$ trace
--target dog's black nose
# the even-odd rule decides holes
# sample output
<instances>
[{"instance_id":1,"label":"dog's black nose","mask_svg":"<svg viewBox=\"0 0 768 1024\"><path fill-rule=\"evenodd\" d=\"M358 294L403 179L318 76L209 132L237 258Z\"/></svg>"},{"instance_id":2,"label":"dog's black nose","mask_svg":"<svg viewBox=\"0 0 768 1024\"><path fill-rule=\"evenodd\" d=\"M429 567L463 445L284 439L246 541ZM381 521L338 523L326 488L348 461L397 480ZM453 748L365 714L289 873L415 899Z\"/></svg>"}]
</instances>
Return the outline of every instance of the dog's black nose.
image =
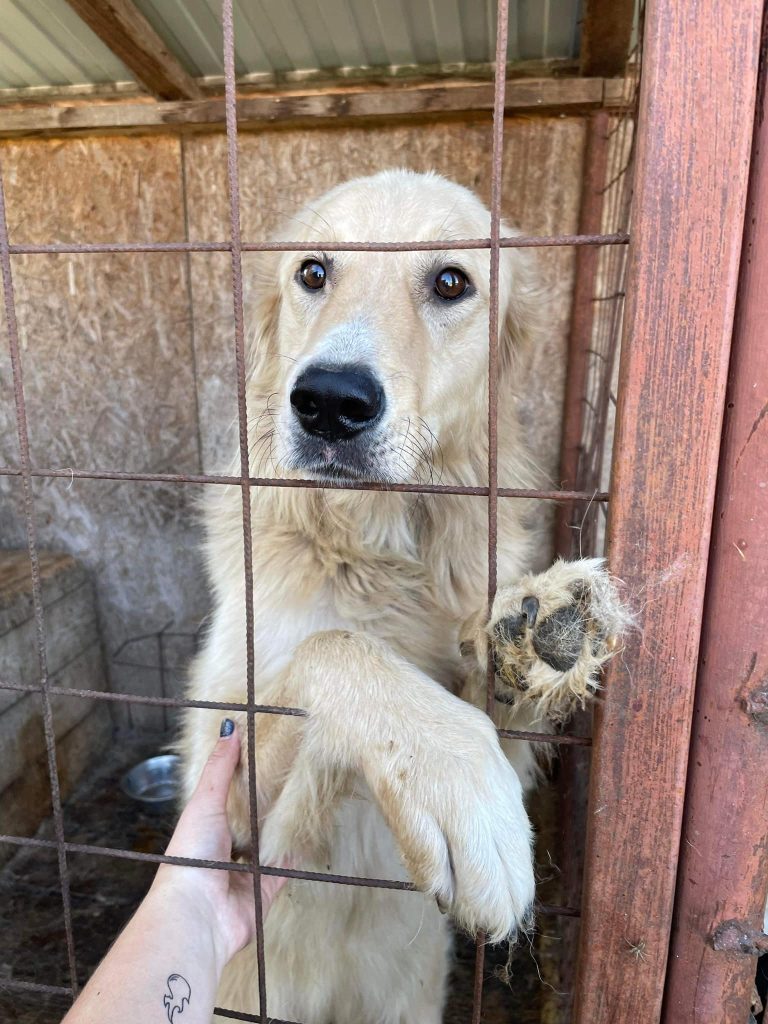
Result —
<instances>
[{"instance_id":1,"label":"dog's black nose","mask_svg":"<svg viewBox=\"0 0 768 1024\"><path fill-rule=\"evenodd\" d=\"M340 366L333 368L309 366L297 379L291 392L290 399L294 414L308 433L333 441L352 437L374 424L382 414L384 407L384 395L381 386L371 373L359 367Z\"/></svg>"}]
</instances>

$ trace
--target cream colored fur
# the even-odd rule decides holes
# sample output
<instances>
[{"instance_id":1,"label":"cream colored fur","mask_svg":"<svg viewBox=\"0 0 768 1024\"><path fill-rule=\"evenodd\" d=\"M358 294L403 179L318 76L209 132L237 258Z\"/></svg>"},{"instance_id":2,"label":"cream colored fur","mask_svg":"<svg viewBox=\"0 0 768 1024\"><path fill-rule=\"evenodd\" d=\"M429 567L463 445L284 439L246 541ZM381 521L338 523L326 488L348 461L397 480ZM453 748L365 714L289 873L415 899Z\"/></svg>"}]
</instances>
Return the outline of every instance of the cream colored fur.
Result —
<instances>
[{"instance_id":1,"label":"cream colored fur","mask_svg":"<svg viewBox=\"0 0 768 1024\"><path fill-rule=\"evenodd\" d=\"M423 894L293 881L283 890L265 925L269 1016L312 1024L438 1024L442 1017L450 942L446 908L459 925L501 939L527 923L534 892L530 829L522 798L538 778L535 754L526 743L498 742L492 722L470 700L482 705L481 669L458 653L462 624L482 620L487 582L487 506L483 498L262 487L251 490L257 702L306 708L307 719L257 715L255 752L263 861L273 863L290 853L298 867L337 873L415 880ZM330 281L322 295L309 295L295 278L302 259L326 257L312 250L263 256L252 276L246 311L249 324L248 406L252 473L289 477L309 476L297 457L289 396L299 370L313 360L362 364L378 374L388 407L371 459L377 478L483 485L487 480L488 251L327 254ZM472 193L435 175L389 172L343 184L297 215L280 236L287 239L390 240L486 237L489 233L489 213ZM190 697L221 701L245 701L245 627L241 496L238 488L215 488L206 506L207 561L215 608L204 648L193 665ZM505 249L500 262L499 479L504 487L540 483L516 419L515 396L525 385L525 354L547 323L534 260L526 250ZM498 567L501 599L516 600L515 581L543 566L547 551L545 514L531 501L500 501ZM186 714L182 741L188 794L218 734L219 715L194 709ZM218 999L220 1006L258 1012L256 953L251 946L229 966ZM475 295L456 303L435 302L429 276L441 266L460 266L474 283ZM526 701L522 693L514 704L497 704L497 727L548 729L540 700ZM603 572L598 565L576 563L568 579L546 587L547 574L526 580L525 590L542 585L542 600L568 602L573 575L590 583ZM248 847L247 778L240 772L229 800L235 844Z\"/></svg>"}]
</instances>

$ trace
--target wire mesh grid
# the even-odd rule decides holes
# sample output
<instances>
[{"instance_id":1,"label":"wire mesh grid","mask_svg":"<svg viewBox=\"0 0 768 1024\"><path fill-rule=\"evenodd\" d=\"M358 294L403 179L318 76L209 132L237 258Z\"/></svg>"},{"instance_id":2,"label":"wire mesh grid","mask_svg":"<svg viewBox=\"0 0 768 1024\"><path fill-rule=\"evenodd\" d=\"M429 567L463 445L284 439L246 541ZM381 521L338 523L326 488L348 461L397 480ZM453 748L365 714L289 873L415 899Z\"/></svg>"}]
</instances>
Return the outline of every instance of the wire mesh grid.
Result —
<instances>
[{"instance_id":1,"label":"wire mesh grid","mask_svg":"<svg viewBox=\"0 0 768 1024\"><path fill-rule=\"evenodd\" d=\"M629 196L627 167L617 163L606 187L609 194L602 233L501 237L501 192L509 0L498 1L493 122L490 237L478 239L385 243L323 242L323 250L377 252L452 249L485 249L490 251L489 355L488 366L488 486L327 482L250 476L243 301L242 253L258 251L301 251L307 247L301 242L244 242L241 237L233 15L232 0L222 0L222 16L225 75L226 138L230 239L220 242L15 245L10 243L2 179L0 174L0 253L20 455L19 466L0 467L0 475L20 477L31 575L40 683L28 686L0 680L0 689L36 693L40 696L51 797L55 840L1 834L0 843L56 850L70 981L69 987L0 979L4 988L77 997L78 987L67 855L83 854L251 873L255 899L255 929L259 975L258 1015L216 1007L216 1015L233 1020L282 1022L267 1016L268 1008L260 879L263 874L329 883L403 890L416 888L408 882L268 867L260 864L254 747L256 714L305 715L303 709L260 705L255 700L253 579L250 490L255 487L300 487L470 495L488 500L488 601L491 605L496 591L497 512L499 499L532 498L573 502L591 509L608 501L608 492L593 485L601 477L603 437L608 417L605 380L611 381L620 316ZM111 253L229 252L231 265L240 462L240 475L139 473L34 467L31 463L27 416L13 286L12 257L25 254ZM239 486L242 495L247 657L247 703L231 703L56 687L51 684L47 667L45 621L36 535L32 480L37 477ZM153 705L164 708L197 708L245 712L247 721L248 773L252 842L250 863L228 863L158 855L68 842L65 835L51 702L53 696ZM497 472L497 343L499 323L499 258L503 247L601 246L599 278L607 292L597 297L591 347L594 352L585 404L591 413L586 423L578 488L544 490L499 488ZM576 735L499 730L500 737L588 747L590 738ZM482 1010L485 944L482 933L477 940L472 1024L479 1024ZM614 130L613 160L627 162L631 117L623 116ZM537 912L577 918L576 908L538 904ZM493 710L493 673L489 665L486 711Z\"/></svg>"},{"instance_id":2,"label":"wire mesh grid","mask_svg":"<svg viewBox=\"0 0 768 1024\"><path fill-rule=\"evenodd\" d=\"M611 247L598 250L593 282L594 290L590 295L590 324L580 341L583 346L584 370L583 392L579 395L581 428L573 484L580 491L592 491L596 499L582 510L572 504L569 527L572 532L571 551L579 556L605 554L607 505L598 499L606 492L610 476L610 463L617 397L619 360L625 300L625 285L628 251L626 247ZM635 148L635 111L639 87L640 45L629 57L634 58L623 84L622 112L610 118L606 115L599 130L603 132L604 172L598 200L602 231L627 234L630 226Z\"/></svg>"}]
</instances>

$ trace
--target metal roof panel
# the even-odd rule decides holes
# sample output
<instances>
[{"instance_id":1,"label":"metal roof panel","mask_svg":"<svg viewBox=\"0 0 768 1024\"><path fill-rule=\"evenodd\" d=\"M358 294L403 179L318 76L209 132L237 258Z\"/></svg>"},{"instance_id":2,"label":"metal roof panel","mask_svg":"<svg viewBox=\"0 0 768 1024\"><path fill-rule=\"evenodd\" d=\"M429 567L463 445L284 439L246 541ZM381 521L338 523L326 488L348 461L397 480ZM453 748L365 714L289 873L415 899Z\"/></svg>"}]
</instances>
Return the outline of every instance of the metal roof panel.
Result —
<instances>
[{"instance_id":1,"label":"metal roof panel","mask_svg":"<svg viewBox=\"0 0 768 1024\"><path fill-rule=\"evenodd\" d=\"M236 65L238 75L410 65L450 65L493 61L495 0L313 0L234 0ZM0 0L0 88L12 88L131 81L130 73L63 0ZM197 77L222 76L220 0L133 0L139 9L190 74ZM576 56L581 0L511 0L509 59L520 60Z\"/></svg>"},{"instance_id":2,"label":"metal roof panel","mask_svg":"<svg viewBox=\"0 0 768 1024\"><path fill-rule=\"evenodd\" d=\"M0 0L0 88L97 83L131 80L132 76L122 64L75 13L65 0Z\"/></svg>"}]
</instances>

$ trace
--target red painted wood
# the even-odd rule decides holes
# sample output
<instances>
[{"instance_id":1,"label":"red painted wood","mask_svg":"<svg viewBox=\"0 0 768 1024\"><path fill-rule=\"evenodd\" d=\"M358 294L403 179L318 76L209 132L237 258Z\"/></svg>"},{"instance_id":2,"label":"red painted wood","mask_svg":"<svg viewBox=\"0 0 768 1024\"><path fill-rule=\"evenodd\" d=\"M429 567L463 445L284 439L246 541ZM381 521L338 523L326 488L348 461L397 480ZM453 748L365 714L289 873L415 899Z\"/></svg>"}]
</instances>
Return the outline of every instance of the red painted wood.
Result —
<instances>
[{"instance_id":1,"label":"red painted wood","mask_svg":"<svg viewBox=\"0 0 768 1024\"><path fill-rule=\"evenodd\" d=\"M761 933L768 880L768 646L766 642L765 599L768 592L768 364L765 340L768 315L768 129L763 110L766 69L764 64L755 139L729 381L692 734L689 774L664 1016L664 1024L697 1024L702 1021L745 1024L755 975L755 956L714 950L711 935L721 922L737 919Z\"/></svg>"},{"instance_id":2,"label":"red painted wood","mask_svg":"<svg viewBox=\"0 0 768 1024\"><path fill-rule=\"evenodd\" d=\"M612 570L626 581L637 608L639 629L610 668L593 753L579 970L574 1021L580 1024L655 1024L659 1021L673 906L697 659L749 163L762 0L648 0L638 132L637 173L620 379L609 530Z\"/></svg>"}]
</instances>

